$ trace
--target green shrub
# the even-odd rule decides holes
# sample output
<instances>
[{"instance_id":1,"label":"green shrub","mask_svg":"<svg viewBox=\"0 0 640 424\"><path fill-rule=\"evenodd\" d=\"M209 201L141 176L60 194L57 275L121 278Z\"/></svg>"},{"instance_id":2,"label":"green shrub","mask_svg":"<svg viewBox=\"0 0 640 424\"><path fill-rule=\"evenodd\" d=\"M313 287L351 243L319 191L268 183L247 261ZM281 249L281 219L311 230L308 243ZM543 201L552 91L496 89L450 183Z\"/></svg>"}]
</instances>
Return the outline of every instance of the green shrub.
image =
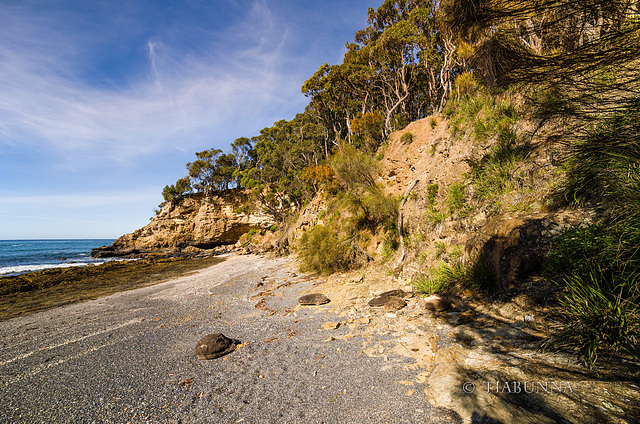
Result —
<instances>
[{"instance_id":1,"label":"green shrub","mask_svg":"<svg viewBox=\"0 0 640 424\"><path fill-rule=\"evenodd\" d=\"M277 231L279 227L278 226L277 224L274 224L269 227L269 231L273 233Z\"/></svg>"},{"instance_id":2,"label":"green shrub","mask_svg":"<svg viewBox=\"0 0 640 424\"><path fill-rule=\"evenodd\" d=\"M438 263L425 274L420 274L412 281L412 285L421 293L429 295L445 292L457 284L464 284L468 283L468 278L467 271L461 260L457 260L450 264L443 261Z\"/></svg>"},{"instance_id":3,"label":"green shrub","mask_svg":"<svg viewBox=\"0 0 640 424\"><path fill-rule=\"evenodd\" d=\"M399 200L397 197L390 195L386 195L381 191L373 193L366 194L361 197L361 205L365 213L368 220L372 221L374 225L390 225L396 223L398 214Z\"/></svg>"},{"instance_id":4,"label":"green shrub","mask_svg":"<svg viewBox=\"0 0 640 424\"><path fill-rule=\"evenodd\" d=\"M327 226L317 225L311 230L304 233L299 242L299 255L302 261L302 265L303 270L311 270L320 272L326 274L355 268L362 264L364 254L357 245L354 237L350 237L342 231L337 224L332 224Z\"/></svg>"},{"instance_id":5,"label":"green shrub","mask_svg":"<svg viewBox=\"0 0 640 424\"><path fill-rule=\"evenodd\" d=\"M401 142L404 144L409 144L413 142L413 134L410 132L405 132L401 137Z\"/></svg>"},{"instance_id":6,"label":"green shrub","mask_svg":"<svg viewBox=\"0 0 640 424\"><path fill-rule=\"evenodd\" d=\"M475 187L475 197L482 199L490 200L498 207L502 195L511 192L515 187L517 177L514 172L519 163L524 160L528 151L528 146L517 144L517 133L512 128L507 128L500 131L498 136L498 140L484 157L479 160L472 163L471 179Z\"/></svg>"},{"instance_id":7,"label":"green shrub","mask_svg":"<svg viewBox=\"0 0 640 424\"><path fill-rule=\"evenodd\" d=\"M566 289L564 295L559 301L565 318L561 332L557 337L557 346L578 348L589 369L595 363L600 352L611 354L623 352L640 359L640 309L636 281L625 279L620 281L595 270L587 275L573 274L565 279ZM637 279L640 275L636 275L632 278Z\"/></svg>"},{"instance_id":8,"label":"green shrub","mask_svg":"<svg viewBox=\"0 0 640 424\"><path fill-rule=\"evenodd\" d=\"M615 263L615 259L618 242L617 238L605 228L603 224L599 223L583 228L572 228L566 231L555 239L553 248L549 252L543 267L544 275L552 279L558 274L561 280L565 274L574 273L580 273L584 278L596 270L606 270Z\"/></svg>"},{"instance_id":9,"label":"green shrub","mask_svg":"<svg viewBox=\"0 0 640 424\"><path fill-rule=\"evenodd\" d=\"M445 292L455 286L462 287L474 286L486 291L494 290L495 284L495 276L489 267L482 261L467 263L464 262L462 248L461 246L454 246L449 253L445 244L440 242L436 246L436 259L443 258L425 274L420 274L412 281L412 285L420 292L426 294L432 294Z\"/></svg>"},{"instance_id":10,"label":"green shrub","mask_svg":"<svg viewBox=\"0 0 640 424\"><path fill-rule=\"evenodd\" d=\"M437 125L437 119L434 117L432 117L429 122L430 124L431 129L435 129Z\"/></svg>"},{"instance_id":11,"label":"green shrub","mask_svg":"<svg viewBox=\"0 0 640 424\"><path fill-rule=\"evenodd\" d=\"M379 164L369 155L356 150L352 145L344 144L330 159L330 163L335 172L339 183L348 191L358 195L364 192L373 192L379 190L376 183L376 176L378 172Z\"/></svg>"}]
</instances>

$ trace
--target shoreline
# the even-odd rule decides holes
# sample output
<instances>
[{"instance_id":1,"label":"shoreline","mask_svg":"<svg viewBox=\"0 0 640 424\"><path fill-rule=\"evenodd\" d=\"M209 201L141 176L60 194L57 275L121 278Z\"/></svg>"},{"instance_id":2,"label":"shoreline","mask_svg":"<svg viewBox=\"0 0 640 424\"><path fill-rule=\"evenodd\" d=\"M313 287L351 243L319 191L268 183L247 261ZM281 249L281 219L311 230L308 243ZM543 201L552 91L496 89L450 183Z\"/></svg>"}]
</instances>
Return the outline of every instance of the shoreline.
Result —
<instances>
[{"instance_id":1,"label":"shoreline","mask_svg":"<svg viewBox=\"0 0 640 424\"><path fill-rule=\"evenodd\" d=\"M82 266L68 266L6 276L0 276L0 321L47 310L69 304L81 302L129 290L161 283L222 262L223 258L215 256L200 258L192 258L188 257L172 258L115 259L96 264L89 264Z\"/></svg>"}]
</instances>

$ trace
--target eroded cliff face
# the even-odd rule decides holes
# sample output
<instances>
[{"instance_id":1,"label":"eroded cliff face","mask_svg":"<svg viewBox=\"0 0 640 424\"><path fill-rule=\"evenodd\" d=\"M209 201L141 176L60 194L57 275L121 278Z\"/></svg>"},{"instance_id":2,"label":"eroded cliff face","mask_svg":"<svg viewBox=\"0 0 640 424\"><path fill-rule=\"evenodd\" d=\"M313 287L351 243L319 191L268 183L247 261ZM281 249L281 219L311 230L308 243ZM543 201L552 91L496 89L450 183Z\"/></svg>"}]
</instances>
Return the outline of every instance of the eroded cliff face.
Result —
<instances>
[{"instance_id":1,"label":"eroded cliff face","mask_svg":"<svg viewBox=\"0 0 640 424\"><path fill-rule=\"evenodd\" d=\"M207 198L199 194L185 197L175 204L167 204L157 216L146 226L116 240L111 246L95 249L92 253L93 257L114 256L134 256L142 254L169 253L196 253L202 249L212 249L219 246L235 244L241 236L252 229L263 230L274 224L273 218L261 210L258 205L250 204L248 193L242 190L229 190ZM251 210L241 213L241 208ZM242 207L249 204L249 208Z\"/></svg>"}]
</instances>

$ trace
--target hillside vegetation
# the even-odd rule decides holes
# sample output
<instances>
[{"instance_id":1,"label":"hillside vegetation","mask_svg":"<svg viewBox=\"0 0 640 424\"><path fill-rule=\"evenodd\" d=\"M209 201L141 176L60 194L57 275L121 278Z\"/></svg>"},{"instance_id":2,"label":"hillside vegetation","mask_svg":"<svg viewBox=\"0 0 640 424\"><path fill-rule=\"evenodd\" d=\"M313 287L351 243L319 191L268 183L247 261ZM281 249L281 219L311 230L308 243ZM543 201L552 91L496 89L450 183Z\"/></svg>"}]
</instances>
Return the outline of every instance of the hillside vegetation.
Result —
<instances>
[{"instance_id":1,"label":"hillside vegetation","mask_svg":"<svg viewBox=\"0 0 640 424\"><path fill-rule=\"evenodd\" d=\"M495 293L509 288L482 256L474 256L460 244L437 241L432 235L449 225L471 234L491 218L510 213L537 213L576 209L593 211L593 218L556 234L546 250L542 273L545 284L552 284L559 308L556 346L577 349L590 367L602 353L639 356L640 342L640 120L640 11L637 1L547 0L524 2L512 0L473 1L385 0L378 9L369 9L367 26L355 34L340 65L323 64L301 87L310 104L292 120L280 120L253 137L234 140L226 153L216 148L196 153L195 161L187 164L188 175L162 190L166 204L198 192L207 195L229 188L246 188L273 217L284 236L308 204L321 197L325 205L312 226L286 248L296 250L306 268L326 273L359 267L373 260L402 265L406 257L416 261L429 255L429 265L412 276L416 288L429 294L468 287ZM392 187L389 154L394 148L396 160L421 145L420 156L447 155L466 144L454 177L407 180ZM441 131L424 147L410 128L419 119L424 130ZM410 214L412 200L420 211Z\"/></svg>"}]
</instances>

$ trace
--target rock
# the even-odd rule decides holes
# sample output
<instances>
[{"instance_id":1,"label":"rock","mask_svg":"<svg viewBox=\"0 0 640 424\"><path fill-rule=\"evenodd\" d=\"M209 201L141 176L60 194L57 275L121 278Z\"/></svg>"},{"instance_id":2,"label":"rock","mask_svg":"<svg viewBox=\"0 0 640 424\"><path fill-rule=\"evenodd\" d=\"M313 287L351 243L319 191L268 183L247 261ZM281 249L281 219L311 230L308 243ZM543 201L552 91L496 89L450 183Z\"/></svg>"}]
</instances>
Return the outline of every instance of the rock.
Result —
<instances>
[{"instance_id":1,"label":"rock","mask_svg":"<svg viewBox=\"0 0 640 424\"><path fill-rule=\"evenodd\" d=\"M330 299L323 294L317 293L309 294L303 296L299 298L299 303L302 305L320 305L325 304L330 302Z\"/></svg>"},{"instance_id":2,"label":"rock","mask_svg":"<svg viewBox=\"0 0 640 424\"><path fill-rule=\"evenodd\" d=\"M229 338L220 333L213 334L210 334L199 340L196 345L195 352L198 358L202 360L214 359L225 355L236 349L238 342L235 340Z\"/></svg>"},{"instance_id":3,"label":"rock","mask_svg":"<svg viewBox=\"0 0 640 424\"><path fill-rule=\"evenodd\" d=\"M331 330L339 328L341 324L340 322L328 322L322 325L323 330L324 329L327 330Z\"/></svg>"},{"instance_id":4,"label":"rock","mask_svg":"<svg viewBox=\"0 0 640 424\"><path fill-rule=\"evenodd\" d=\"M385 292L378 296L368 302L369 306L376 307L384 307L385 311L395 311L404 308L406 305L406 301L403 300L401 296L405 296L405 292L401 290L393 290L391 291Z\"/></svg>"},{"instance_id":5,"label":"rock","mask_svg":"<svg viewBox=\"0 0 640 424\"><path fill-rule=\"evenodd\" d=\"M451 303L439 297L434 295L435 296L430 296L425 299L424 307L429 310L436 312L441 312L445 311L451 307Z\"/></svg>"},{"instance_id":6,"label":"rock","mask_svg":"<svg viewBox=\"0 0 640 424\"><path fill-rule=\"evenodd\" d=\"M519 278L529 275L540 268L545 256L552 244L552 239L569 227L579 221L581 215L577 211L573 213L568 212L558 213L537 212L517 214L509 213L498 215L486 221L475 236L469 239L466 243L465 249L469 257L482 263L494 281L492 288L496 291L503 291L507 289Z\"/></svg>"},{"instance_id":7,"label":"rock","mask_svg":"<svg viewBox=\"0 0 640 424\"><path fill-rule=\"evenodd\" d=\"M403 308L407 305L406 301L398 297L393 296L395 297L389 297L389 300L384 304L383 308L385 312L390 312L397 311Z\"/></svg>"},{"instance_id":8,"label":"rock","mask_svg":"<svg viewBox=\"0 0 640 424\"><path fill-rule=\"evenodd\" d=\"M400 289L394 289L396 290L392 290L384 292L379 295L379 297L386 296L394 296L402 298L410 297L410 293L408 293Z\"/></svg>"}]
</instances>

